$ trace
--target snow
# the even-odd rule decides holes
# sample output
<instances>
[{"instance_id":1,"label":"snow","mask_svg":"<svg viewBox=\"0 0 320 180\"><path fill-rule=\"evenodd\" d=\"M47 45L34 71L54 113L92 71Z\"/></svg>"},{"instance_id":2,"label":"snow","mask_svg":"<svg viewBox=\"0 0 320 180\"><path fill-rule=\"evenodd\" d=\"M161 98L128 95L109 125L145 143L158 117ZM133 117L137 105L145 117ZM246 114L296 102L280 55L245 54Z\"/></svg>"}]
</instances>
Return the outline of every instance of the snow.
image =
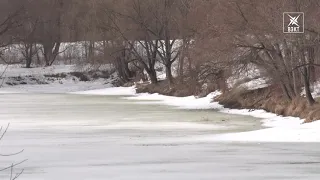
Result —
<instances>
[{"instance_id":1,"label":"snow","mask_svg":"<svg viewBox=\"0 0 320 180\"><path fill-rule=\"evenodd\" d=\"M261 76L260 68L259 70L255 65L251 64L245 69L234 69L233 71L233 75L227 80L228 88L232 88L239 87L244 88L250 90L258 89L261 88L266 87L270 84L268 84L268 79Z\"/></svg>"},{"instance_id":2,"label":"snow","mask_svg":"<svg viewBox=\"0 0 320 180\"><path fill-rule=\"evenodd\" d=\"M263 126L268 127L267 129L246 132L225 134L212 137L204 137L203 141L204 140L209 138L213 141L221 141L244 142L320 142L320 135L319 131L320 127L320 121L317 121L310 123L303 124L304 120L296 117L285 117L281 116L271 113L266 112L263 110L256 110L252 111L246 110L226 109L222 109L220 112L235 114L248 115L253 116L258 118L262 118Z\"/></svg>"},{"instance_id":3,"label":"snow","mask_svg":"<svg viewBox=\"0 0 320 180\"><path fill-rule=\"evenodd\" d=\"M238 109L234 109L222 108L221 107L220 112L232 114L243 115L247 115L262 119L263 125L266 127L295 127L300 126L303 122L304 120L299 118L293 117L286 117L280 116L276 114L267 112L264 110L258 110Z\"/></svg>"},{"instance_id":4,"label":"snow","mask_svg":"<svg viewBox=\"0 0 320 180\"><path fill-rule=\"evenodd\" d=\"M146 104L161 104L165 105L174 106L181 109L212 109L217 107L216 103L212 103L212 99L219 94L221 93L217 92L214 92L207 95L208 96L202 98L198 98L194 96L182 97L178 97L168 96L157 94L148 94L146 93L138 94L132 97L125 97L125 99L132 100L140 100L143 102L139 102L137 103Z\"/></svg>"},{"instance_id":5,"label":"snow","mask_svg":"<svg viewBox=\"0 0 320 180\"><path fill-rule=\"evenodd\" d=\"M55 82L50 84L34 85L23 85L11 86L7 86L0 88L0 94L24 93L69 93L77 91L86 91L94 89L109 88L113 86L112 84L105 80L99 79L99 80L88 82L75 81L71 80L70 81L66 80L63 81L63 84L58 83L60 82Z\"/></svg>"},{"instance_id":6,"label":"snow","mask_svg":"<svg viewBox=\"0 0 320 180\"><path fill-rule=\"evenodd\" d=\"M157 94L134 94L132 86L131 88L120 88L119 93L114 94L128 94L132 93L130 97L124 97L124 99L131 100L135 100L137 104L159 104L173 106L180 109L214 109L224 113L242 115L249 115L261 119L263 126L267 128L259 130L246 132L225 134L202 137L194 137L194 140L199 141L203 140L206 141L210 140L213 141L226 141L249 142L320 142L320 135L319 131L320 127L320 122L316 122L307 124L303 124L303 119L292 117L285 117L270 113L263 110L233 109L224 108L217 102L212 102L213 98L220 94L220 92L214 92L203 98L198 98L194 96L184 97L174 97ZM112 89L107 89L85 92L83 94L98 94L103 95L112 94L118 88L110 88ZM128 91L131 93L120 93Z\"/></svg>"},{"instance_id":7,"label":"snow","mask_svg":"<svg viewBox=\"0 0 320 180\"><path fill-rule=\"evenodd\" d=\"M226 180L239 179L254 180L258 178L263 179L288 179L292 177L304 179L317 179L318 165L317 159L319 152L318 144L299 144L295 142L319 142L318 130L320 126L319 122L301 125L301 120L297 119L293 121L289 116L285 118L259 110L254 111L225 109L216 102L210 100L220 92L214 92L203 98L191 97L170 97L157 94L135 94L134 87L122 87L80 92L76 95L60 94L45 94L29 95L23 94L3 95L0 105L0 119L12 122L10 129L1 143L1 153L15 152L25 149L23 153L13 157L1 157L0 167L26 159L30 159L15 169L26 169L20 179L33 180L47 179L45 180L63 179L76 180L80 179L89 180L115 179L119 180L138 179L183 179L187 180L200 179L222 179ZM179 109L206 108L214 108L222 112L237 114L244 114L263 118L264 125L272 128L248 132L234 133L229 133L229 125L223 122L218 123L219 112L213 111L191 111ZM234 116L230 121L243 123L249 121L247 117ZM213 121L206 123L196 120L211 113ZM114 96L100 97L109 94L127 94L133 96L123 98ZM0 179L9 179L9 171L0 172ZM254 143L257 142L294 142L294 144L266 143ZM253 123L243 130L254 130ZM158 104L169 105L175 107L159 106ZM310 169L315 170L314 174L310 173ZM43 88L43 84L34 88ZM223 114L224 119L230 115Z\"/></svg>"},{"instance_id":8,"label":"snow","mask_svg":"<svg viewBox=\"0 0 320 180\"><path fill-rule=\"evenodd\" d=\"M211 93L205 97L201 98L198 98L194 96L182 97L177 97L161 95L156 93L154 94L150 94L146 93L136 94L136 92L135 87L111 87L113 88L100 89L96 90L86 91L72 92L72 94L93 95L109 95L126 96L130 96L128 97L123 97L123 99L131 100L135 100L135 103L140 104L159 104L173 106L182 109L212 109L217 107L216 103L212 102L212 99L216 96L220 94L220 92L215 92ZM217 105L220 107L222 106Z\"/></svg>"},{"instance_id":9,"label":"snow","mask_svg":"<svg viewBox=\"0 0 320 180\"><path fill-rule=\"evenodd\" d=\"M254 142L320 142L320 133L319 135L320 122L313 122L313 123L298 125L291 125L288 123L272 128L254 131L230 134L218 135L215 137L213 137L213 140L224 141L231 141ZM286 124L289 127L285 127ZM281 123L281 121L283 120L279 119Z\"/></svg>"},{"instance_id":10,"label":"snow","mask_svg":"<svg viewBox=\"0 0 320 180\"><path fill-rule=\"evenodd\" d=\"M235 109L222 108L216 101L215 104L210 106L217 108L221 112L230 114L245 115L254 116L252 117L260 118L263 124L266 129L257 130L253 131L236 133L224 134L210 136L200 137L196 137L192 140L199 141L213 141L236 142L320 142L320 135L319 131L320 127L320 121L309 123L303 124L304 120L296 117L285 117L281 116L261 110Z\"/></svg>"},{"instance_id":11,"label":"snow","mask_svg":"<svg viewBox=\"0 0 320 180\"><path fill-rule=\"evenodd\" d=\"M220 112L232 114L245 115L254 116L252 117L260 118L263 124L266 129L259 130L246 132L225 134L217 135L209 137L203 137L203 140L219 141L236 142L320 142L320 135L319 131L320 127L320 121L313 122L311 123L303 124L304 120L296 117L285 117L281 116L261 110L235 109L222 108L217 102L216 104L216 109L219 109ZM195 139L199 140L201 139L197 138Z\"/></svg>"},{"instance_id":12,"label":"snow","mask_svg":"<svg viewBox=\"0 0 320 180\"><path fill-rule=\"evenodd\" d=\"M262 110L256 110L252 111L244 109L245 110L229 109L225 108L217 102L211 101L221 92L214 92L203 98L199 98L194 96L184 97L174 97L157 94L136 94L135 87L113 87L110 80L99 79L94 81L84 82L76 80L72 78L66 78L58 82L55 81L50 84L38 85L28 85L7 86L0 89L0 94L17 93L69 93L79 95L90 95L127 96L122 99L133 101L134 104L150 104L171 106L178 109L214 109L220 112L231 114L244 115L249 115L261 119L263 125L266 129L248 132L225 134L212 137L194 137L221 141L231 141L250 142L254 141L271 142L320 142L320 134L316 132L320 127L320 123L316 122L307 124L302 124L304 120L293 117L284 117L271 113L266 112ZM21 67L21 65L10 65L7 69L5 76L8 77L51 74L60 73L65 73L74 71L77 67L73 65L56 65L51 67L26 69ZM246 83L248 88L256 85L254 81L260 82L264 85L264 81L260 79L255 79ZM314 85L314 94L318 94L320 82ZM3 71L7 67L4 65L0 65L0 71ZM253 70L249 74L251 77L258 72ZM170 127L175 125L169 124L164 126ZM151 124L150 126L155 126L157 125ZM86 70L88 67L83 66ZM188 125L185 126L187 129Z\"/></svg>"},{"instance_id":13,"label":"snow","mask_svg":"<svg viewBox=\"0 0 320 180\"><path fill-rule=\"evenodd\" d=\"M28 76L33 75L46 75L51 74L68 73L77 71L81 72L91 70L101 70L101 71L105 70L109 70L111 69L110 65L93 65L89 64L81 65L54 65L46 67L41 67L25 68L25 65L21 64L9 65L0 64L0 74L5 71L5 72L3 76L6 77Z\"/></svg>"},{"instance_id":14,"label":"snow","mask_svg":"<svg viewBox=\"0 0 320 180\"><path fill-rule=\"evenodd\" d=\"M318 81L314 83L312 87L313 90L312 95L314 98L320 97L320 81ZM303 92L304 94L306 93L304 92Z\"/></svg>"},{"instance_id":15,"label":"snow","mask_svg":"<svg viewBox=\"0 0 320 180\"><path fill-rule=\"evenodd\" d=\"M65 73L72 72L75 70L76 66L74 65L57 65L46 67L25 68L23 66L25 65L17 64L15 65L9 65L7 68L7 65L0 65L0 71L1 73L5 71L4 76L5 77L15 77L20 76L37 75L52 74Z\"/></svg>"},{"instance_id":16,"label":"snow","mask_svg":"<svg viewBox=\"0 0 320 180\"><path fill-rule=\"evenodd\" d=\"M110 79L106 79L100 78L96 79L89 77L88 78L92 80L86 82L81 80L73 75L67 73L76 72L88 72L89 70L93 70L106 71L110 70L110 65L99 66L97 67L90 64L86 64L81 66L73 65L54 65L49 67L45 67L25 68L20 63L15 65L0 65L0 73L4 72L3 77L4 78L0 78L0 84L2 84L0 90L0 94L13 93L63 93L79 91L84 91L88 90L108 88L113 87L112 82L116 79L117 75L113 74ZM61 73L65 73L65 77L55 76Z\"/></svg>"}]
</instances>

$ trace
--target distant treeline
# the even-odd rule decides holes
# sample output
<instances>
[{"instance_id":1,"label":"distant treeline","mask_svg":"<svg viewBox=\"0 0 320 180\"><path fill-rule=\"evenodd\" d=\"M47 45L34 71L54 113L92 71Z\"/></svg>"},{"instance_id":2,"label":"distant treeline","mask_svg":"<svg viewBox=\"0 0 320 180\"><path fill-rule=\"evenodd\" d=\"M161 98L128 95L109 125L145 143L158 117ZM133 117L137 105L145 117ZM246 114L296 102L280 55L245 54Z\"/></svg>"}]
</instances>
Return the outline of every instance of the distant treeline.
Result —
<instances>
[{"instance_id":1,"label":"distant treeline","mask_svg":"<svg viewBox=\"0 0 320 180\"><path fill-rule=\"evenodd\" d=\"M301 96L301 90L305 90L309 103L314 104L315 102L311 94L311 84L318 79L320 62L319 58L320 4L317 0L215 0L32 0L28 1L20 0L0 0L0 47L5 48L12 44L19 44L27 66L30 67L35 57L40 51L43 55L43 61L46 66L51 65L62 51L61 42L83 42L85 49L86 58L89 63L113 63L123 81L130 81L140 74L147 74L149 80L154 84L158 83L156 65L161 64L166 71L167 79L172 85L176 81L189 83L192 87L202 87L203 83L209 86L219 83L219 89L230 90L226 83L229 77L247 71L248 67L254 67L258 69L261 76L269 80L269 84L279 87L289 101ZM301 34L283 34L283 12L305 12L305 32ZM178 70L177 77L173 77L172 68L173 63Z\"/></svg>"}]
</instances>

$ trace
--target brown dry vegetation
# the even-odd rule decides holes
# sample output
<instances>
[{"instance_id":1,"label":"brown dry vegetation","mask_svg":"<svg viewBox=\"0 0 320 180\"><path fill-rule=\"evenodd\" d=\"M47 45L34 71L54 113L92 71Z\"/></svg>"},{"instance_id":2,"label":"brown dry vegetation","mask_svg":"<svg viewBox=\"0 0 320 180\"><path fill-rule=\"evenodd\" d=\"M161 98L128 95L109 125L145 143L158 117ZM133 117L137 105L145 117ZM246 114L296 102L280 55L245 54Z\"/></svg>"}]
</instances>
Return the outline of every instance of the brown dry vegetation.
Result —
<instances>
[{"instance_id":1,"label":"brown dry vegetation","mask_svg":"<svg viewBox=\"0 0 320 180\"><path fill-rule=\"evenodd\" d=\"M297 98L291 101L288 101L281 92L281 89L277 88L274 86L270 86L270 87L253 90L243 90L239 89L230 91L223 94L215 99L221 103L225 107L229 108L250 109L262 109L279 115L288 116L299 117L305 120L306 123L315 121L320 119L320 105L318 102L311 106L308 103L307 99L303 97Z\"/></svg>"},{"instance_id":2,"label":"brown dry vegetation","mask_svg":"<svg viewBox=\"0 0 320 180\"><path fill-rule=\"evenodd\" d=\"M142 83L136 83L137 93L157 93L170 96L183 97L188 96L195 95L199 97L203 97L214 91L218 89L216 86L208 86L204 89L199 83L183 82L179 81L178 79L174 79L173 81L174 83L173 84L168 81L160 81L156 84Z\"/></svg>"},{"instance_id":3,"label":"brown dry vegetation","mask_svg":"<svg viewBox=\"0 0 320 180\"><path fill-rule=\"evenodd\" d=\"M148 84L150 83L144 84L146 83L137 84L137 93L157 93L170 96L175 96L179 97L190 96L198 93L197 90L199 88L191 88L190 85L182 83L176 83L172 85L167 81L160 81L159 83L155 84Z\"/></svg>"}]
</instances>

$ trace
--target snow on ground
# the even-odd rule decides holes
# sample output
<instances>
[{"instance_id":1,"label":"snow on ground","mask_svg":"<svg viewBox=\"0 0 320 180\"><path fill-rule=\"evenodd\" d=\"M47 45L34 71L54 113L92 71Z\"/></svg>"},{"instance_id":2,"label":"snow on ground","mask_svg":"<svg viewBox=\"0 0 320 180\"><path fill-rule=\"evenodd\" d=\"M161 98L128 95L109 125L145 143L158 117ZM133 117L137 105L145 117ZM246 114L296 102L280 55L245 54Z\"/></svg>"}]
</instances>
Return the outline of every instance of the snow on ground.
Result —
<instances>
[{"instance_id":1,"label":"snow on ground","mask_svg":"<svg viewBox=\"0 0 320 180\"><path fill-rule=\"evenodd\" d=\"M90 82L72 81L64 81L63 85L57 82L51 84L33 85L26 85L8 86L0 88L0 94L17 93L65 93L79 91L86 91L95 89L108 88L112 87L113 85L107 81L101 79L94 81Z\"/></svg>"},{"instance_id":2,"label":"snow on ground","mask_svg":"<svg viewBox=\"0 0 320 180\"><path fill-rule=\"evenodd\" d=\"M312 96L315 98L320 98L320 81L316 81L318 82L313 83L311 87L312 92ZM305 88L303 87L302 89L301 96L305 96L306 92L305 94Z\"/></svg>"},{"instance_id":3,"label":"snow on ground","mask_svg":"<svg viewBox=\"0 0 320 180\"><path fill-rule=\"evenodd\" d=\"M320 122L312 122L314 123L305 124L294 126L290 125L290 123L286 123L290 126L287 127L283 126L281 127L277 127L249 132L235 133L231 134L217 135L218 136L212 138L212 140L225 141L229 141L252 142L320 142L320 133L319 135Z\"/></svg>"},{"instance_id":4,"label":"snow on ground","mask_svg":"<svg viewBox=\"0 0 320 180\"><path fill-rule=\"evenodd\" d=\"M48 67L44 67L24 68L26 66L22 64L8 65L0 64L0 73L1 75L4 71L4 77L15 77L20 76L41 75L55 74L62 73L68 73L76 71L82 72L85 71L96 69L103 71L104 70L109 70L112 68L108 65L103 65L105 66L97 65L98 66L88 64L79 66L75 65L53 65Z\"/></svg>"},{"instance_id":5,"label":"snow on ground","mask_svg":"<svg viewBox=\"0 0 320 180\"><path fill-rule=\"evenodd\" d=\"M263 110L253 110L253 111L245 109L241 110L235 109L229 109L225 108L217 102L212 102L213 98L220 94L219 92L214 92L205 97L201 98L197 98L193 96L185 97L173 97L156 94L136 94L130 97L124 97L124 99L133 100L139 100L137 104L162 104L184 109L215 109L224 113L253 116L261 119L262 123L268 129L265 129L254 131L238 133L216 135L210 136L197 136L192 139L198 141L202 140L206 141L210 140L215 141L227 141L250 142L320 142L320 135L319 131L320 127L320 121L303 125L303 119L292 117L284 117L271 113L269 113ZM121 89L114 88L99 90L85 92L77 94L86 94L103 95L114 94L115 90L117 95L123 94L128 95L133 92L133 87L129 88L119 88Z\"/></svg>"},{"instance_id":6,"label":"snow on ground","mask_svg":"<svg viewBox=\"0 0 320 180\"><path fill-rule=\"evenodd\" d=\"M125 99L134 100L142 100L142 101L138 103L145 104L143 103L149 104L162 104L172 106L183 109L213 109L217 107L216 103L212 103L212 98L220 94L219 92L214 92L212 93L211 93L207 96L203 98L198 98L194 96L182 97L178 97L168 96L157 94L149 94L145 93L141 94L138 94L132 97L125 97Z\"/></svg>"},{"instance_id":7,"label":"snow on ground","mask_svg":"<svg viewBox=\"0 0 320 180\"><path fill-rule=\"evenodd\" d=\"M261 73L259 69L254 65L252 64L247 67L246 71L237 69L233 70L233 76L230 77L227 81L228 86L229 88L238 87L236 86L241 87L250 90L266 87L268 86L268 79L266 78L261 77Z\"/></svg>"},{"instance_id":8,"label":"snow on ground","mask_svg":"<svg viewBox=\"0 0 320 180\"><path fill-rule=\"evenodd\" d=\"M314 96L312 97L316 97L314 98L319 97L320 97L320 81L316 81L318 82L314 83L313 88L312 86L313 91L312 95Z\"/></svg>"},{"instance_id":9,"label":"snow on ground","mask_svg":"<svg viewBox=\"0 0 320 180\"><path fill-rule=\"evenodd\" d=\"M217 106L215 107L219 108L219 111L225 113L243 115L248 115L262 119L263 126L268 128L260 130L246 132L226 134L217 135L215 136L199 137L195 137L195 141L201 140L208 141L206 140L217 141L245 142L320 142L320 135L319 131L320 127L320 120L312 123L303 124L304 120L296 117L285 117L281 116L261 110L253 110L253 111L246 109L238 110L240 109L235 109L221 108L216 101Z\"/></svg>"},{"instance_id":10,"label":"snow on ground","mask_svg":"<svg viewBox=\"0 0 320 180\"><path fill-rule=\"evenodd\" d=\"M216 106L223 107L220 105L215 104L217 103L212 103L212 99L216 96L220 94L220 92L214 92L203 98L198 98L194 96L182 97L177 97L161 95L156 93L157 94L150 94L146 93L136 94L136 91L134 87L115 87L111 88L101 89L96 90L86 91L72 92L72 94L95 95L110 95L127 96L131 96L129 97L123 97L123 99L134 100L141 100L135 103L142 104L161 104L165 105L174 106L181 109L213 109L218 107Z\"/></svg>"},{"instance_id":11,"label":"snow on ground","mask_svg":"<svg viewBox=\"0 0 320 180\"><path fill-rule=\"evenodd\" d=\"M55 65L48 67L25 68L20 63L15 65L0 65L0 74L4 73L3 76L0 80L1 87L0 89L0 93L63 93L70 92L91 90L96 89L100 89L113 87L113 81L117 79L117 75L115 74L111 75L109 79L98 78L106 75L102 71L110 72L111 68L110 65L96 66L88 64L79 66L73 65ZM84 72L82 75L89 79L87 81L81 79L81 73L76 77L73 72ZM98 70L89 75L88 72L91 70ZM98 77L94 77L95 74Z\"/></svg>"},{"instance_id":12,"label":"snow on ground","mask_svg":"<svg viewBox=\"0 0 320 180\"><path fill-rule=\"evenodd\" d=\"M249 142L320 142L320 135L318 131L320 127L320 122L315 122L306 124L302 124L304 120L296 117L287 117L279 116L275 114L267 112L263 110L256 110L252 111L246 110L228 109L224 108L219 111L221 112L234 114L247 115L253 116L258 118L262 118L263 126L267 127L269 128L260 130L247 132L226 134L213 137L210 137L211 140L218 141L226 141ZM203 140L208 139L208 137L204 137Z\"/></svg>"},{"instance_id":13,"label":"snow on ground","mask_svg":"<svg viewBox=\"0 0 320 180\"><path fill-rule=\"evenodd\" d=\"M7 68L7 65L0 65L0 73L5 72L3 76L6 77L26 76L31 75L38 75L51 74L66 73L74 71L76 67L75 65L57 65L46 67L25 68L20 64L18 64L16 65L9 65Z\"/></svg>"}]
</instances>

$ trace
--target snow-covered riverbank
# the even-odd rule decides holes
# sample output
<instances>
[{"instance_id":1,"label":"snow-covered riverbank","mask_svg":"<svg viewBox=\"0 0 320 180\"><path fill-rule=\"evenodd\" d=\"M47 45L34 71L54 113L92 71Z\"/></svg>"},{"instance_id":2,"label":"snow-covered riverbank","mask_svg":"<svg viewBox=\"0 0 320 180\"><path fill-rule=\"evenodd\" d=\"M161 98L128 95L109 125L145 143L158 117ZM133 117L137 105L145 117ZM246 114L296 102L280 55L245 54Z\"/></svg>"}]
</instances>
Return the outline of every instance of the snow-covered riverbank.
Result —
<instances>
[{"instance_id":1,"label":"snow-covered riverbank","mask_svg":"<svg viewBox=\"0 0 320 180\"><path fill-rule=\"evenodd\" d=\"M126 97L125 99L134 100L139 100L137 104L162 104L184 109L214 109L224 113L253 116L261 119L266 129L259 130L255 131L238 133L217 135L210 136L194 137L194 140L200 141L198 140L227 141L252 142L320 142L320 135L319 130L320 126L320 122L316 122L304 124L302 119L294 117L284 117L271 113L269 113L263 110L247 110L229 109L225 108L217 102L213 102L212 99L220 93L218 92L214 92L203 98L197 98L193 96L187 97L173 97L156 94L135 94L135 93L132 87L125 88L121 87L122 88L111 88L91 91L83 92L77 92L77 94L98 95L131 95L130 97Z\"/></svg>"},{"instance_id":2,"label":"snow-covered riverbank","mask_svg":"<svg viewBox=\"0 0 320 180\"><path fill-rule=\"evenodd\" d=\"M194 137L198 140L202 138L221 141L256 141L279 142L320 142L320 133L317 132L320 127L320 122L316 122L307 124L302 124L304 120L293 117L283 117L272 113L268 113L262 110L241 110L224 108L217 102L212 101L220 92L214 92L203 98L198 98L194 96L184 97L174 97L157 94L136 94L135 87L113 87L112 78L108 79L104 79L100 78L89 81L81 81L77 78L66 75L67 76L58 80L51 81L47 84L21 84L12 86L6 85L0 89L0 93L68 93L86 95L125 95L127 100L134 100L138 104L159 104L173 106L176 108L185 109L214 109L218 111L231 114L248 115L260 118L264 126L269 128L256 131L222 135L211 137ZM33 76L42 77L49 74L53 75L56 73L69 73L75 71L76 66L57 66L42 68L25 69L21 67L9 66L6 70L6 66L1 66L0 69L5 70L4 77L4 78ZM103 67L104 70L109 67Z\"/></svg>"},{"instance_id":3,"label":"snow-covered riverbank","mask_svg":"<svg viewBox=\"0 0 320 180\"><path fill-rule=\"evenodd\" d=\"M61 93L99 89L113 87L117 80L117 76L114 72L113 74L110 65L100 66L97 67L93 65L78 66L74 65L57 65L46 67L24 68L23 65L0 65L0 70L1 74L0 81L0 93Z\"/></svg>"}]
</instances>

